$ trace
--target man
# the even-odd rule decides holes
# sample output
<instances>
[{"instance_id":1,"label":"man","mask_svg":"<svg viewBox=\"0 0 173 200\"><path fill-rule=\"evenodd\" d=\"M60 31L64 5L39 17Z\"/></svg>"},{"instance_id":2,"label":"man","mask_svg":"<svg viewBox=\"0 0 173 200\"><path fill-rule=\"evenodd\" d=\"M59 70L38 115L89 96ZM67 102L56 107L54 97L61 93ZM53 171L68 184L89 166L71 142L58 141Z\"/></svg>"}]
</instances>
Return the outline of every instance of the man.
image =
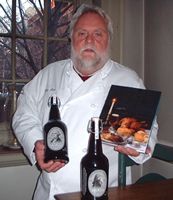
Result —
<instances>
[{"instance_id":1,"label":"man","mask_svg":"<svg viewBox=\"0 0 173 200\"><path fill-rule=\"evenodd\" d=\"M141 80L134 71L115 62L110 59L110 45L112 34L113 34L111 21L104 11L99 8L86 5L82 5L77 11L73 17L70 25L71 47L71 59L61 61L51 64L39 72L24 88L18 100L18 107L13 119L13 127L17 137L23 147L25 153L33 165L37 163L42 170L42 173L39 179L35 194L33 199L44 200L53 199L54 194L78 191L80 190L80 162L82 157L86 154L88 141L87 125L89 120L93 117L99 116L111 85L120 85L140 88L144 88L143 84ZM44 162L44 157L43 126L48 120L49 111L48 100L53 94L57 95L61 102L60 111L62 121L66 123L68 130L68 136L69 164L65 164L58 162L50 161L47 163ZM134 150L120 146L114 148L109 146L103 145L104 154L109 158L109 187L117 185L117 171L118 155L117 151L122 152L130 156L134 160L139 163L143 163L150 158L156 140L157 126L155 126L155 130L150 141L150 154L140 154ZM130 168L127 174L128 179L127 182L130 183Z\"/></svg>"}]
</instances>

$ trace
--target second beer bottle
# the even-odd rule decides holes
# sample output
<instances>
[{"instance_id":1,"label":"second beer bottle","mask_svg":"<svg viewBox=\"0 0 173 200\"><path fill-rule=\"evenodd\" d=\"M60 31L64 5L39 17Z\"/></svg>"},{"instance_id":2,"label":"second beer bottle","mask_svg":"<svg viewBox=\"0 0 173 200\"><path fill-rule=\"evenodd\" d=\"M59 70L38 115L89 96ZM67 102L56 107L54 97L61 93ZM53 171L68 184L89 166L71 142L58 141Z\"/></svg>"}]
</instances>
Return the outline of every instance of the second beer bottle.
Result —
<instances>
[{"instance_id":1,"label":"second beer bottle","mask_svg":"<svg viewBox=\"0 0 173 200\"><path fill-rule=\"evenodd\" d=\"M88 151L86 155L82 158L81 163L81 190L82 200L107 200L108 198L108 179L109 163L107 157L103 154L100 133L102 129L102 123L100 119L98 118L91 118L88 128L88 132L90 132L90 137L88 147Z\"/></svg>"},{"instance_id":2,"label":"second beer bottle","mask_svg":"<svg viewBox=\"0 0 173 200\"><path fill-rule=\"evenodd\" d=\"M55 94L50 99L50 104L51 106L49 116L49 121L45 124L44 128L45 144L45 162L49 162L47 161L52 160L63 162L65 163L69 162L67 144L67 128L64 122L61 121L60 113L59 111L58 104L58 100Z\"/></svg>"}]
</instances>

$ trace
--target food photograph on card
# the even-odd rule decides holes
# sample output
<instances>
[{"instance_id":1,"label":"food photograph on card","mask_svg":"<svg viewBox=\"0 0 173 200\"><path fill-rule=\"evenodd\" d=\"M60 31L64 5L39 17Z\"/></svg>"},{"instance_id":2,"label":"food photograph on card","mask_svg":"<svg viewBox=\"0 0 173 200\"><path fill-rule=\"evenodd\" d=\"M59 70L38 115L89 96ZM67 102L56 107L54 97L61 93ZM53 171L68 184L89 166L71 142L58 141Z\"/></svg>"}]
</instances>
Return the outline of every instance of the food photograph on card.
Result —
<instances>
[{"instance_id":1,"label":"food photograph on card","mask_svg":"<svg viewBox=\"0 0 173 200\"><path fill-rule=\"evenodd\" d=\"M100 117L103 123L103 130L101 136L102 142L108 145L123 145L128 146L137 150L138 152L145 153L150 137L152 133L152 126L156 116L161 95L161 91L134 88L130 87L118 86L112 85L109 92L102 110Z\"/></svg>"}]
</instances>

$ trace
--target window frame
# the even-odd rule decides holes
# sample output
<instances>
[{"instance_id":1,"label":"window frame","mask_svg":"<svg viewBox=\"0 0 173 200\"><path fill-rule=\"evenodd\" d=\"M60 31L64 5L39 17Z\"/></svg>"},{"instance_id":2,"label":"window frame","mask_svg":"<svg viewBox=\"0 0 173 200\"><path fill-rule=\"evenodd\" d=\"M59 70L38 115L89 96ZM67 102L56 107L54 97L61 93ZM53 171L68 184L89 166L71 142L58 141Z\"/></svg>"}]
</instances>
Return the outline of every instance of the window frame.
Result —
<instances>
[{"instance_id":1,"label":"window frame","mask_svg":"<svg viewBox=\"0 0 173 200\"><path fill-rule=\"evenodd\" d=\"M25 84L31 80L32 79L17 79L16 76L16 50L15 52L16 45L16 41L18 38L23 39L33 39L42 40L44 41L43 54L44 59L42 68L44 68L47 64L47 60L48 52L47 54L48 45L48 41L55 40L53 41L58 41L63 40L56 36L54 37L49 37L47 31L47 29L44 29L44 32L42 36L26 35L20 35L16 33L16 0L12 0L12 19L11 32L9 33L0 33L0 37L6 37L11 38L11 69L12 74L11 79L4 79L0 78L0 82L15 84L18 83L23 83ZM0 145L0 168L3 167L17 166L21 165L25 165L29 164L29 162L23 153L22 149L15 150L11 149L7 149ZM44 1L44 17L43 26L47 28L48 18L48 11L47 13L48 7L48 1ZM69 1L74 3L75 7L80 4L80 0L70 0L72 1ZM1 134L0 140L2 140L1 138L9 137L8 136L9 133L5 132ZM65 2L69 2L68 0L62 1ZM63 41L67 41L66 39Z\"/></svg>"}]
</instances>

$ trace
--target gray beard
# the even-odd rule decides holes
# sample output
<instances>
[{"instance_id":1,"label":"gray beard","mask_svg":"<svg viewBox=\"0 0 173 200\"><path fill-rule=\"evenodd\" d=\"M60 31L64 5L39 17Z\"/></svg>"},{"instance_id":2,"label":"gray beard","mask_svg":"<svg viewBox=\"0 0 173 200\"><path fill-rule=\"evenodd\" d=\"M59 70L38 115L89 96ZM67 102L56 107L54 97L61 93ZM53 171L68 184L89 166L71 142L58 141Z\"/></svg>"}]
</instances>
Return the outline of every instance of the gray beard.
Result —
<instances>
[{"instance_id":1,"label":"gray beard","mask_svg":"<svg viewBox=\"0 0 173 200\"><path fill-rule=\"evenodd\" d=\"M101 55L99 57L96 53L96 58L92 59L82 59L79 54L78 55L72 46L71 49L71 58L75 66L79 69L79 68L88 69L92 69L97 70L103 67L105 63L106 63L110 56L109 51L110 53L109 48Z\"/></svg>"}]
</instances>

